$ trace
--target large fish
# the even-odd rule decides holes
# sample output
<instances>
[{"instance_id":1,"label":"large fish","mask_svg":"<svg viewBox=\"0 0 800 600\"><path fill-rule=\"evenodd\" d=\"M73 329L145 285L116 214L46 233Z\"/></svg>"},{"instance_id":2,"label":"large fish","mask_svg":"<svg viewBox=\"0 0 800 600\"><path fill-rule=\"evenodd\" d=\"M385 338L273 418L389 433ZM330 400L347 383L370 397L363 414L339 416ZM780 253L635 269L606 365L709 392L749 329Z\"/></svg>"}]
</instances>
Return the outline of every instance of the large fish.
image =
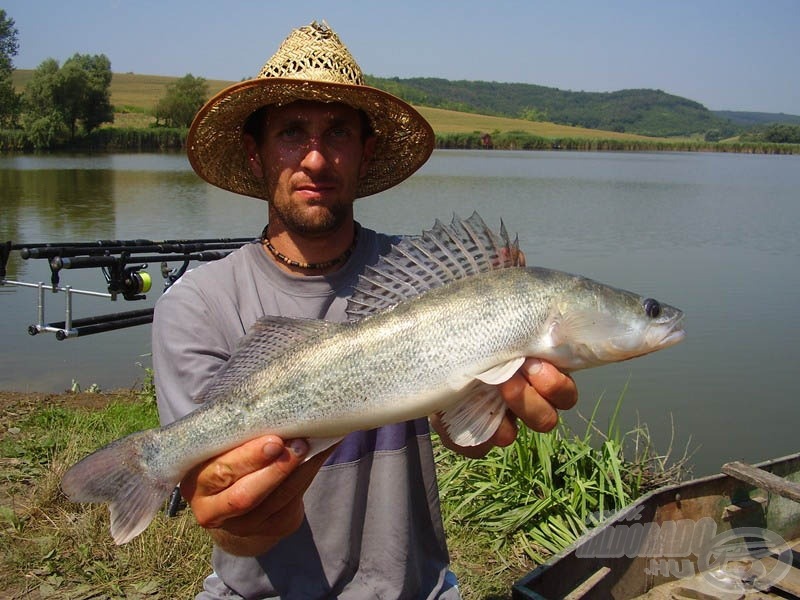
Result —
<instances>
[{"instance_id":1,"label":"large fish","mask_svg":"<svg viewBox=\"0 0 800 600\"><path fill-rule=\"evenodd\" d=\"M348 306L351 323L267 317L258 321L203 393L199 409L166 427L139 432L116 441L86 457L65 473L61 488L72 501L110 503L111 533L116 543L126 543L146 528L168 495L194 465L267 432L285 438L309 438L312 455L349 433L439 413L451 437L460 446L478 445L492 436L504 415L504 405L495 385L508 379L529 356L540 357L566 372L629 359L675 344L684 337L681 310L582 277L552 270L522 266L517 242L510 243L504 228L494 234L475 213L469 220L454 219L449 227L438 222L421 236L407 238L362 275Z\"/></svg>"}]
</instances>

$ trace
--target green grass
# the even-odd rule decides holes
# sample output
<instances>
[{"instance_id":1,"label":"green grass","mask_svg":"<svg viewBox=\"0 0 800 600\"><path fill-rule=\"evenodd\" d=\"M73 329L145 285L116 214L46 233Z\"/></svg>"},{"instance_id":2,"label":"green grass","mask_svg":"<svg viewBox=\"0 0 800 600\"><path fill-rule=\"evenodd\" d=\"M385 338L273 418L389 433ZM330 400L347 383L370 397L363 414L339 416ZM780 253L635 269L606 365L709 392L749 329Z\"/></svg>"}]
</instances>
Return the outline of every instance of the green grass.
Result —
<instances>
[{"instance_id":1,"label":"green grass","mask_svg":"<svg viewBox=\"0 0 800 600\"><path fill-rule=\"evenodd\" d=\"M109 535L108 508L104 506L70 504L59 490L60 478L67 468L91 450L130 432L155 425L158 421L152 400L131 399L129 393L117 400L112 396L110 404L101 410L47 406L34 409L2 434L0 445L0 589L11 597L106 598L192 598L210 570L210 539L195 523L187 511L172 520L159 514L154 525L132 542L123 546L114 545Z\"/></svg>"},{"instance_id":2,"label":"green grass","mask_svg":"<svg viewBox=\"0 0 800 600\"><path fill-rule=\"evenodd\" d=\"M112 394L64 394L44 404L32 402L22 411L5 401L0 439L0 589L12 597L117 598L192 598L200 588L202 580L210 571L211 540L186 509L173 519L160 514L145 532L126 545L116 547L110 538L107 506L70 504L60 492L59 481L67 468L92 450L130 432L158 424L151 378L146 379L141 391ZM613 418L604 432L596 428L594 414L579 436L563 424L549 434L536 434L521 428L517 442L506 449L494 449L484 460L464 459L436 444L440 491L453 568L459 578L465 600L510 597L511 582L572 541L607 512L617 510L652 487L677 480L684 460L669 466L667 458L654 452L644 427L621 435ZM79 397L101 399L89 407L69 400Z\"/></svg>"},{"instance_id":3,"label":"green grass","mask_svg":"<svg viewBox=\"0 0 800 600\"><path fill-rule=\"evenodd\" d=\"M647 428L640 426L622 434L617 426L616 417L622 402L621 394L607 428L601 431L596 425L597 403L584 431L578 434L562 422L550 434L539 434L521 427L515 444L506 449L495 448L482 460L470 460L459 457L441 447L436 451L442 509L450 547L454 557L454 570L468 591L464 598L506 597L514 580L569 545L590 528L650 490L679 480L686 474L687 454L673 462L670 449L661 455L653 448Z\"/></svg>"}]
</instances>

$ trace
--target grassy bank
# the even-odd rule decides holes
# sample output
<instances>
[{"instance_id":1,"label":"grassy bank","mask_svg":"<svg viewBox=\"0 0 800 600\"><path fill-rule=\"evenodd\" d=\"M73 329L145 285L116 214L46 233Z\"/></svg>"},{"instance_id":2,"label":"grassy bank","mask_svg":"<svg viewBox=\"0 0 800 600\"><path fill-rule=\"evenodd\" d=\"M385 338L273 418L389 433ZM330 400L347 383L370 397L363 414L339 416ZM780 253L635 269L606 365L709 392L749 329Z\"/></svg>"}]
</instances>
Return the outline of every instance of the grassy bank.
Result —
<instances>
[{"instance_id":1,"label":"grassy bank","mask_svg":"<svg viewBox=\"0 0 800 600\"><path fill-rule=\"evenodd\" d=\"M60 478L70 465L96 447L133 431L155 425L157 421L154 403L131 391L109 394L69 394L37 399L32 407L5 397L0 445L0 530L0 588L8 597L101 598L192 598L210 570L210 541L186 510L173 520L160 515L146 532L126 546L115 546L108 533L108 511L106 506L74 505L66 501L59 489Z\"/></svg>"},{"instance_id":2,"label":"grassy bank","mask_svg":"<svg viewBox=\"0 0 800 600\"><path fill-rule=\"evenodd\" d=\"M52 396L0 393L0 531L0 588L11 597L39 596L73 598L192 598L210 570L210 540L185 510L174 519L162 515L140 536L125 546L114 546L108 532L107 507L69 504L58 489L61 476L70 465L97 447L134 430L154 426L158 420L150 387L145 392L125 391L108 394L70 393ZM481 461L463 459L437 445L441 493L454 570L458 575L466 598L509 598L511 582L572 540L601 515L620 508L651 487L677 478L680 465L670 468L663 457L652 451L646 429L620 435L613 423L602 433L591 424L579 435L562 426L548 436L521 432L518 442L506 450L497 449Z\"/></svg>"}]
</instances>

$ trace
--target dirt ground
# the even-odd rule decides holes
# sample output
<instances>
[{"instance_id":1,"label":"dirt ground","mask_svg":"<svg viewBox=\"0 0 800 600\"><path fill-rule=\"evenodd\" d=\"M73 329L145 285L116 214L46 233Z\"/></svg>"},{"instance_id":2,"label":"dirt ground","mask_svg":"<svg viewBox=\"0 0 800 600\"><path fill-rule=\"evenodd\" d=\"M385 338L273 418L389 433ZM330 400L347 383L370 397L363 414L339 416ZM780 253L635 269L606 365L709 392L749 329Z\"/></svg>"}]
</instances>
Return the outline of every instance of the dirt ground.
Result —
<instances>
[{"instance_id":1,"label":"dirt ground","mask_svg":"<svg viewBox=\"0 0 800 600\"><path fill-rule=\"evenodd\" d=\"M84 409L90 411L103 408L114 402L134 402L140 399L138 391L133 389L121 389L121 390L90 392L73 392L67 391L59 393L0 391L0 439L4 439L9 433L13 435L19 423L26 418L37 409L51 407L73 408Z\"/></svg>"},{"instance_id":2,"label":"dirt ground","mask_svg":"<svg viewBox=\"0 0 800 600\"><path fill-rule=\"evenodd\" d=\"M85 408L92 409L105 407L112 401L122 402L138 400L138 392L126 389L106 392L74 392L52 393L28 392L0 391L0 414L9 414L9 416L22 416L37 408L47 406L56 406L72 408Z\"/></svg>"}]
</instances>

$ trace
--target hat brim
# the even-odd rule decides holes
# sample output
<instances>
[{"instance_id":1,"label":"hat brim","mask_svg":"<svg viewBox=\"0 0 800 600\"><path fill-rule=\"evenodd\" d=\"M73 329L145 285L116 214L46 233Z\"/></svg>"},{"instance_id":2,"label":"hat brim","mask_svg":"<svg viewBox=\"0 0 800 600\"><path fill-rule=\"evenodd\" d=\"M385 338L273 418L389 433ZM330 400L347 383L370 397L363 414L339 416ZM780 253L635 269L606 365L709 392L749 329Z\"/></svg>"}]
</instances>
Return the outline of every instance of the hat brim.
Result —
<instances>
[{"instance_id":1,"label":"hat brim","mask_svg":"<svg viewBox=\"0 0 800 600\"><path fill-rule=\"evenodd\" d=\"M243 126L249 115L263 106L273 104L287 104L297 100L344 103L365 112L376 134L376 145L365 176L359 182L355 198L367 196L387 189L406 179L427 161L435 146L435 137L431 126L413 107L396 97L373 87L286 78L256 78L229 86L210 99L195 116L187 138L187 155L194 170L205 180L215 186L243 195L268 200L263 182L251 173L242 140Z\"/></svg>"}]
</instances>

